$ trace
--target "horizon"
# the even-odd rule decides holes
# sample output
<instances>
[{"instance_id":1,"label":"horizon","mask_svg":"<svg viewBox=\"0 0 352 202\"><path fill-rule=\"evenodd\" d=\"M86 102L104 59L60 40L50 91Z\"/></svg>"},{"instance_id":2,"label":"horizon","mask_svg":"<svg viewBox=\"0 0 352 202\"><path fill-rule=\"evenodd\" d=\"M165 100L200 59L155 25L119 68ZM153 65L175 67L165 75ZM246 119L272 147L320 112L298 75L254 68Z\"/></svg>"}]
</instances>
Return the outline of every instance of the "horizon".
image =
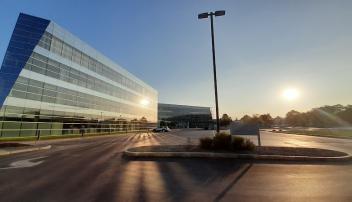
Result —
<instances>
[{"instance_id":1,"label":"horizon","mask_svg":"<svg viewBox=\"0 0 352 202\"><path fill-rule=\"evenodd\" d=\"M4 10L0 14L3 33L0 37L0 57L3 58L18 15L21 12L54 21L108 57L128 71L150 85L158 91L160 103L171 103L181 105L206 106L214 108L210 32L209 20L197 20L197 13L222 9L226 10L226 15L215 19L215 36L217 57L219 102L220 114L226 113L234 119L247 115L271 113L272 117L283 116L290 110L305 112L317 107L339 104L346 105L351 104L352 96L349 89L352 83L349 77L352 73L350 66L352 60L348 54L352 49L352 29L349 25L352 18L350 11L352 2L299 2L294 4L289 2L274 3L275 1L265 2L256 1L250 2L215 2L206 1L201 5L194 2L187 4L183 2L163 3L156 1L149 3L111 2L103 4L96 3L86 4L82 1L73 2L63 1L53 3L37 1L28 2L4 1ZM84 5L79 14L75 11L73 4ZM283 99L282 94L288 90L292 89ZM139 13L138 17L132 13Z\"/></svg>"}]
</instances>

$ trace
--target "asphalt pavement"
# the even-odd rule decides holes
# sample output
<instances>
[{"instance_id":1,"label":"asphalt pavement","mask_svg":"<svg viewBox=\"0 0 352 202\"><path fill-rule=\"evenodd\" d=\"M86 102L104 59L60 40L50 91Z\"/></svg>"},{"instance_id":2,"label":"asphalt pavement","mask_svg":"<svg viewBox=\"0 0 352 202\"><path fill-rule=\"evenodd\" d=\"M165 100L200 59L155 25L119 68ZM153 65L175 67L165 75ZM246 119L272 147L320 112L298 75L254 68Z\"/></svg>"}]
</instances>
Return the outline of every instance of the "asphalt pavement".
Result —
<instances>
[{"instance_id":1,"label":"asphalt pavement","mask_svg":"<svg viewBox=\"0 0 352 202\"><path fill-rule=\"evenodd\" d=\"M312 164L298 163L260 162L233 160L195 159L132 159L123 157L122 152L128 147L159 144L196 144L199 137L212 135L212 131L192 130L177 130L170 133L146 134L148 133L118 135L106 137L51 141L52 149L48 150L0 157L0 201L126 201L291 201L352 201L352 163L337 164L317 163ZM326 139L309 139L314 137L272 134L268 132L263 135L263 144L287 144L324 145L328 147L340 147L344 150L351 151L352 143L345 140L341 141Z\"/></svg>"}]
</instances>

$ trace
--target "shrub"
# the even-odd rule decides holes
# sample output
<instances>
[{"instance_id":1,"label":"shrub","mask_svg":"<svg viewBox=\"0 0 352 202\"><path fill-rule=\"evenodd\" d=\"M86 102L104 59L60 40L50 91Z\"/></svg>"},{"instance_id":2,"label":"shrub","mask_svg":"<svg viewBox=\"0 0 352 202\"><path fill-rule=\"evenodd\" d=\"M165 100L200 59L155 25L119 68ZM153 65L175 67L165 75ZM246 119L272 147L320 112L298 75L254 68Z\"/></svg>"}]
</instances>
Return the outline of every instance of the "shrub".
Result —
<instances>
[{"instance_id":1,"label":"shrub","mask_svg":"<svg viewBox=\"0 0 352 202\"><path fill-rule=\"evenodd\" d=\"M213 139L209 137L204 137L206 138L201 138L200 141L200 148L208 150L211 150L213 146Z\"/></svg>"},{"instance_id":2,"label":"shrub","mask_svg":"<svg viewBox=\"0 0 352 202\"><path fill-rule=\"evenodd\" d=\"M254 150L256 146L255 145L250 139L246 139L244 142L243 150L253 151Z\"/></svg>"},{"instance_id":3,"label":"shrub","mask_svg":"<svg viewBox=\"0 0 352 202\"><path fill-rule=\"evenodd\" d=\"M255 149L255 145L254 144L251 140L242 138L243 137L234 137L232 140L231 149L235 151L244 151L242 150L249 151L253 151Z\"/></svg>"},{"instance_id":4,"label":"shrub","mask_svg":"<svg viewBox=\"0 0 352 202\"><path fill-rule=\"evenodd\" d=\"M241 150L243 147L245 140L244 138L240 137L233 137L231 146L232 150Z\"/></svg>"},{"instance_id":5,"label":"shrub","mask_svg":"<svg viewBox=\"0 0 352 202\"><path fill-rule=\"evenodd\" d=\"M231 146L231 136L225 133L219 133L215 135L213 139L213 148L216 150L229 150Z\"/></svg>"},{"instance_id":6,"label":"shrub","mask_svg":"<svg viewBox=\"0 0 352 202\"><path fill-rule=\"evenodd\" d=\"M235 151L251 151L255 150L255 146L256 147L252 141L248 139L245 139L241 137L236 137L236 136L231 139L231 135L224 133L219 133L212 138L208 137L202 138L201 137L199 147L206 150L210 150Z\"/></svg>"}]
</instances>

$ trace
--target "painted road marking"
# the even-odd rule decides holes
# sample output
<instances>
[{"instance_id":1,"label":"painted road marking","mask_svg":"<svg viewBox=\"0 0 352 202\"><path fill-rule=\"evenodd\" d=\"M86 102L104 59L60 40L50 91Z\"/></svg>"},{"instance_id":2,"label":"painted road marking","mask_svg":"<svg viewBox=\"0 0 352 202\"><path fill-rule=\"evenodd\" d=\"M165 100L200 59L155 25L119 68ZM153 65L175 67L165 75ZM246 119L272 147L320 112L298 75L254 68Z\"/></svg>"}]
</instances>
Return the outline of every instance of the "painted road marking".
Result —
<instances>
[{"instance_id":1,"label":"painted road marking","mask_svg":"<svg viewBox=\"0 0 352 202\"><path fill-rule=\"evenodd\" d=\"M9 169L20 168L24 168L33 167L38 165L44 162L44 160L33 162L31 161L36 160L42 159L48 157L46 156L41 156L43 157L39 157L28 159L16 161L11 163L9 167L0 168L1 169Z\"/></svg>"}]
</instances>

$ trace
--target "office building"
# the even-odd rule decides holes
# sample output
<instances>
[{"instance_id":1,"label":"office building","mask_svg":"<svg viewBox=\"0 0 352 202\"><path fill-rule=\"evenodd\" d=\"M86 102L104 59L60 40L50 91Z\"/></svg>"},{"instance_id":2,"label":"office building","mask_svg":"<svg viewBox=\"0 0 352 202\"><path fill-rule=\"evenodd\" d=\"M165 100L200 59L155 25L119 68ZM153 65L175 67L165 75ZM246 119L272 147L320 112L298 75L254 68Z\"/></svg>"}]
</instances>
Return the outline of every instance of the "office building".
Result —
<instances>
[{"instance_id":1,"label":"office building","mask_svg":"<svg viewBox=\"0 0 352 202\"><path fill-rule=\"evenodd\" d=\"M20 13L9 43L0 71L0 135L4 137L9 136L14 137L21 136L77 134L83 128L86 133L107 133L125 131L138 130L142 123L157 123L157 91L64 29L52 21Z\"/></svg>"},{"instance_id":2,"label":"office building","mask_svg":"<svg viewBox=\"0 0 352 202\"><path fill-rule=\"evenodd\" d=\"M160 126L166 125L172 128L206 128L212 127L212 118L211 111L210 107L191 106L170 104L158 103L158 121Z\"/></svg>"}]
</instances>

